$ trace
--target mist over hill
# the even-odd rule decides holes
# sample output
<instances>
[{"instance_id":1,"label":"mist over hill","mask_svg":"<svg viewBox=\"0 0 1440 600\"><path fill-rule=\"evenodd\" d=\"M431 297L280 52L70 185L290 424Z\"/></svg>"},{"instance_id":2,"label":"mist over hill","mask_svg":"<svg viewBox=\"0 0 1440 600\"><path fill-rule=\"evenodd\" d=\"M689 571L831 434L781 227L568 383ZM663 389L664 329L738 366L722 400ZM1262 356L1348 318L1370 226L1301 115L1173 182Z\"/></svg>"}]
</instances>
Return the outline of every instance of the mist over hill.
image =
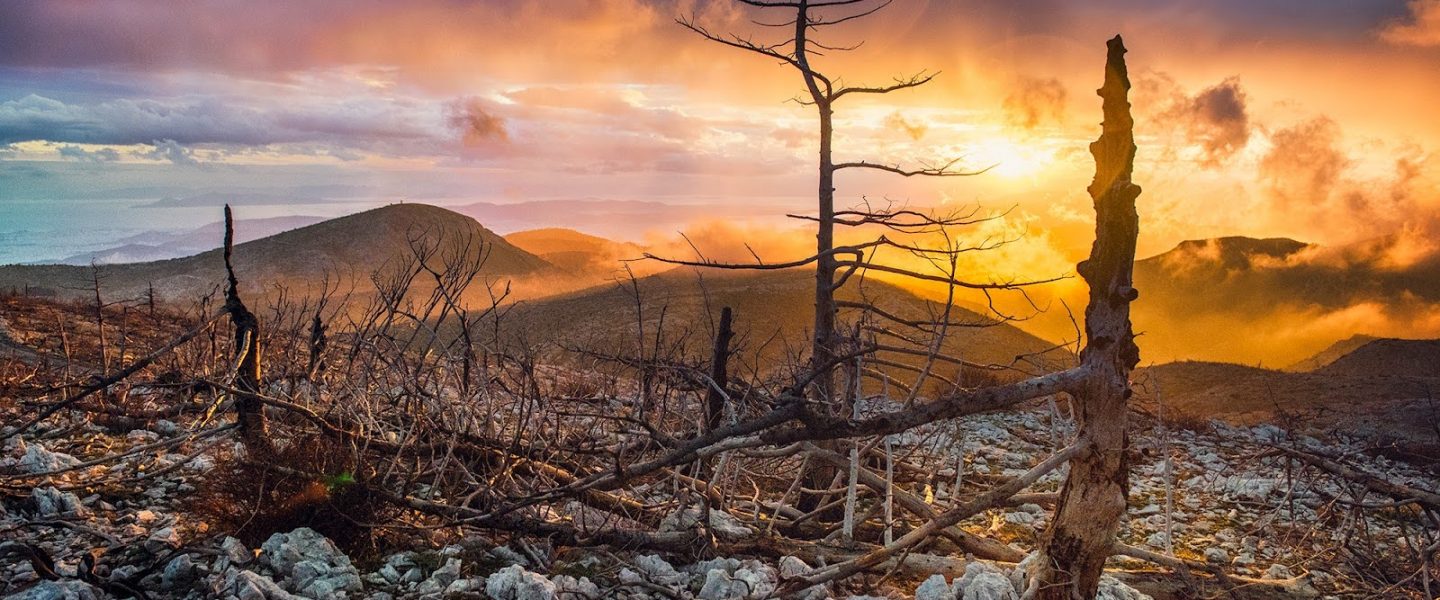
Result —
<instances>
[{"instance_id":1,"label":"mist over hill","mask_svg":"<svg viewBox=\"0 0 1440 600\"><path fill-rule=\"evenodd\" d=\"M1401 234L1343 246L1325 247L1282 238L1260 239L1237 237L1187 241L1168 252L1135 263L1135 280L1142 297L1134 306L1136 329L1145 333L1139 341L1146 356L1163 360L1182 358L1280 366L1291 365L1338 341L1359 334L1384 337L1440 336L1440 257L1413 250L1413 240Z\"/></svg>"}]
</instances>

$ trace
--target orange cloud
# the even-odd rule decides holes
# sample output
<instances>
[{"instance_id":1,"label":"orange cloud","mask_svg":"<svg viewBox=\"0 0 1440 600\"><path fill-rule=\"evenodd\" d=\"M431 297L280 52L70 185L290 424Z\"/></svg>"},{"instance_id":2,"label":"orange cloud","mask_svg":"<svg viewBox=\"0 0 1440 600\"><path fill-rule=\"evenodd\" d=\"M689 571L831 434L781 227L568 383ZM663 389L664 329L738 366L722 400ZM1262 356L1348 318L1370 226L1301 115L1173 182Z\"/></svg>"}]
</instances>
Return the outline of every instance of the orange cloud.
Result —
<instances>
[{"instance_id":1,"label":"orange cloud","mask_svg":"<svg viewBox=\"0 0 1440 600\"><path fill-rule=\"evenodd\" d=\"M1379 35L1381 39L1392 44L1428 47L1440 46L1440 0L1412 0L1408 3L1409 19L1396 21L1388 24L1380 30Z\"/></svg>"}]
</instances>

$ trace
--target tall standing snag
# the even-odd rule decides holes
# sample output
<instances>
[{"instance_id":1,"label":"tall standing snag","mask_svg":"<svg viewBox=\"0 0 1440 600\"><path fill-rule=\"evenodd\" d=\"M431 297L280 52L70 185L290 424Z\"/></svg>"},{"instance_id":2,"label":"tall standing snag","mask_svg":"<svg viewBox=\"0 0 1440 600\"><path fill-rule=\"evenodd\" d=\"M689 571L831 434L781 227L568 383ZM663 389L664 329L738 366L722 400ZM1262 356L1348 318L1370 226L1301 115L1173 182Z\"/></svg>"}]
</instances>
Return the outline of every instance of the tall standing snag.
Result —
<instances>
[{"instance_id":1,"label":"tall standing snag","mask_svg":"<svg viewBox=\"0 0 1440 600\"><path fill-rule=\"evenodd\" d=\"M1096 176L1088 189L1096 210L1096 237L1090 257L1076 267L1091 289L1085 318L1086 344L1080 355L1086 378L1073 392L1079 408L1078 454L1073 458L1053 524L1045 536L1031 587L1038 585L1038 597L1048 599L1093 598L1127 501L1128 479L1126 421L1130 371L1140 362L1129 317L1130 303L1138 297L1132 278L1138 223L1135 202L1142 189L1131 181L1136 148L1127 94L1130 87L1121 36L1109 40L1104 86L1097 92L1103 99L1103 133L1090 147L1096 163Z\"/></svg>"},{"instance_id":2,"label":"tall standing snag","mask_svg":"<svg viewBox=\"0 0 1440 600\"><path fill-rule=\"evenodd\" d=\"M224 307L233 324L237 364L234 387L241 392L236 398L237 420L246 448L253 452L268 447L267 426L262 403L256 396L260 391L260 327L258 319L245 305L238 295L238 282L232 263L234 229L232 211L228 204L224 208L225 222L223 256L228 282Z\"/></svg>"}]
</instances>

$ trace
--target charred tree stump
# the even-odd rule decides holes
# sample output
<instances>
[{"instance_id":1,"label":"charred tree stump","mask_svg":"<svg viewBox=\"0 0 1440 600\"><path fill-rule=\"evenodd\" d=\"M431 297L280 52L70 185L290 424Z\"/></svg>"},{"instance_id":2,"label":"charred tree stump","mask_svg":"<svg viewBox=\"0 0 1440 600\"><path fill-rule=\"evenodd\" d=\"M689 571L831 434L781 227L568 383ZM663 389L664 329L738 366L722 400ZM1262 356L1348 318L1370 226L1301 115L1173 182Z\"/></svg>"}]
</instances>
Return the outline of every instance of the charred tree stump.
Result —
<instances>
[{"instance_id":1,"label":"charred tree stump","mask_svg":"<svg viewBox=\"0 0 1440 600\"><path fill-rule=\"evenodd\" d=\"M707 433L721 428L724 415L725 391L728 387L728 360L730 353L730 344L733 338L732 323L732 309L727 306L722 308L712 356L710 377L711 381L706 398L706 419Z\"/></svg>"},{"instance_id":2,"label":"charred tree stump","mask_svg":"<svg viewBox=\"0 0 1440 600\"><path fill-rule=\"evenodd\" d=\"M325 370L324 353L328 345L326 333L326 327L322 320L321 314L318 309L312 319L309 344L310 350L307 372L307 379L313 381ZM466 382L468 382L468 370L469 364L467 360L466 367Z\"/></svg>"},{"instance_id":3,"label":"charred tree stump","mask_svg":"<svg viewBox=\"0 0 1440 600\"><path fill-rule=\"evenodd\" d=\"M260 325L257 317L245 306L238 293L238 282L232 263L234 228L231 208L226 204L224 211L225 224L223 255L228 282L224 307L230 318L234 329L235 354L238 364L234 387L241 392L236 398L237 421L243 442L252 454L269 449L268 429L262 403L257 397L261 389L260 336Z\"/></svg>"},{"instance_id":4,"label":"charred tree stump","mask_svg":"<svg viewBox=\"0 0 1440 600\"><path fill-rule=\"evenodd\" d=\"M1112 553L1113 540L1127 503L1128 479L1126 421L1127 402L1131 394L1129 375L1140 359L1129 317L1130 303L1138 297L1132 277L1138 226L1135 202L1142 190L1131 181L1136 148L1128 98L1129 82L1122 39L1118 35L1109 42L1104 86L1097 91L1103 100L1102 136L1089 146L1096 163L1096 176L1088 189L1096 210L1096 238L1089 258L1076 266L1091 290L1085 318L1086 344L1080 355L1086 377L1073 392L1079 409L1078 454L1073 458L1052 525L1045 535L1031 585L1041 599L1094 598L1106 558Z\"/></svg>"}]
</instances>

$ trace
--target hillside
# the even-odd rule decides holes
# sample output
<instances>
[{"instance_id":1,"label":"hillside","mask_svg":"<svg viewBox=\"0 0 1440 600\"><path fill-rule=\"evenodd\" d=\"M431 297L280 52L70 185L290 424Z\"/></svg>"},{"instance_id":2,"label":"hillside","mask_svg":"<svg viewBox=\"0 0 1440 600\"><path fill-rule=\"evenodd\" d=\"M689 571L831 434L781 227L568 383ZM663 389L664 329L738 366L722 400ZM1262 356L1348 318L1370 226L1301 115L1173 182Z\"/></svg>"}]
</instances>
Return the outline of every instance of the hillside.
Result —
<instances>
[{"instance_id":1,"label":"hillside","mask_svg":"<svg viewBox=\"0 0 1440 600\"><path fill-rule=\"evenodd\" d=\"M1298 429L1340 430L1350 434L1371 437L1392 436L1434 443L1433 423L1440 422L1440 415L1427 397L1440 386L1440 376L1420 377L1368 373L1286 372L1226 363L1188 361L1163 364L1138 370L1135 375L1140 405L1154 411L1158 400L1169 418L1202 421L1214 418L1245 425L1275 422Z\"/></svg>"},{"instance_id":2,"label":"hillside","mask_svg":"<svg viewBox=\"0 0 1440 600\"><path fill-rule=\"evenodd\" d=\"M563 228L544 228L517 232L505 236L505 240L521 249L536 255L575 277L595 284L625 275L625 267L638 276L650 275L667 269L668 265L653 261L639 260L645 252L645 248L633 243L615 241Z\"/></svg>"},{"instance_id":3,"label":"hillside","mask_svg":"<svg viewBox=\"0 0 1440 600\"><path fill-rule=\"evenodd\" d=\"M1334 375L1384 375L1402 377L1440 377L1440 340L1375 339L1329 363L1319 370L1323 373Z\"/></svg>"},{"instance_id":4,"label":"hillside","mask_svg":"<svg viewBox=\"0 0 1440 600\"><path fill-rule=\"evenodd\" d=\"M635 280L602 285L566 295L523 303L507 316L506 330L531 342L558 342L568 346L616 352L633 352L637 334L635 289L639 290L647 348L652 348L657 328L663 323L668 340L688 339L693 352L708 352L712 320L723 306L733 307L740 355L757 362L759 371L766 372L808 349L808 335L813 317L813 280L810 270L739 273L679 269ZM989 325L984 327L952 328L947 336L946 352L972 362L1010 364L1017 355L1048 351L1055 345L1008 324L999 323L957 306L950 320ZM920 318L942 307L892 285L870 281L865 284L865 295L891 312L909 318ZM1035 359L1049 367L1068 360L1063 351L1053 351ZM859 292L851 285L841 291L839 300L859 300ZM941 364L935 372L953 377L957 368ZM912 364L912 358L890 354L886 357ZM900 346L899 342L882 338L883 343ZM1026 368L1037 371L1042 367L1026 364Z\"/></svg>"},{"instance_id":5,"label":"hillside","mask_svg":"<svg viewBox=\"0 0 1440 600\"><path fill-rule=\"evenodd\" d=\"M326 221L237 245L234 252L237 275L250 293L270 293L280 285L295 292L317 288L326 277L354 284L361 295L370 291L369 275L408 256L411 239L439 242L446 249L468 240L478 242L465 249L471 259L478 257L483 245L486 258L482 276L499 278L564 276L544 260L516 247L468 217L441 208L420 204L398 204ZM223 281L222 251L215 249L185 258L101 267L102 286L109 298L139 297L153 283L157 296L169 300L193 299L209 292ZM59 265L0 266L0 289L37 289L61 297L77 297L88 294L91 267Z\"/></svg>"},{"instance_id":6,"label":"hillside","mask_svg":"<svg viewBox=\"0 0 1440 600\"><path fill-rule=\"evenodd\" d=\"M1314 371L1326 366L1343 356L1377 339L1373 336L1362 334L1358 334L1348 338L1338 341L1325 349L1305 359L1292 364L1284 369L1288 371L1304 372Z\"/></svg>"},{"instance_id":7,"label":"hillside","mask_svg":"<svg viewBox=\"0 0 1440 600\"><path fill-rule=\"evenodd\" d=\"M184 257L200 253L218 246L223 238L223 222L218 221L189 230L178 232L154 232L127 237L119 240L117 246L73 255L55 262L68 265L113 264L157 261ZM244 243L322 222L324 218L304 216L283 216L240 220L235 225L237 243Z\"/></svg>"}]
</instances>

